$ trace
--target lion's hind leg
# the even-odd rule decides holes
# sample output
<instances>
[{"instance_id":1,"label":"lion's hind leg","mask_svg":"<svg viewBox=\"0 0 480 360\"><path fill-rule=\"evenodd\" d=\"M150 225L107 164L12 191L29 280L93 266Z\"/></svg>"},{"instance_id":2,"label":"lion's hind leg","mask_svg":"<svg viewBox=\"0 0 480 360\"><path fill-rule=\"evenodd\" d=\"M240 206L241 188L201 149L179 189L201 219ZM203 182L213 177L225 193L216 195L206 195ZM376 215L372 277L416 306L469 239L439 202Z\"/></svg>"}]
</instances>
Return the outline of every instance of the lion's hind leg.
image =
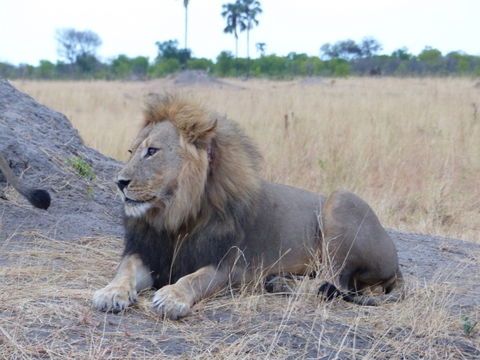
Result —
<instances>
[{"instance_id":1,"label":"lion's hind leg","mask_svg":"<svg viewBox=\"0 0 480 360\"><path fill-rule=\"evenodd\" d=\"M373 299L365 296L363 296L363 290L369 286L367 284L355 278L355 272L347 268L341 272L338 278L340 288L338 288L333 284L325 281L320 287L316 295L322 295L325 301L330 301L335 298L339 297L345 301L366 306L376 306L377 302Z\"/></svg>"},{"instance_id":2,"label":"lion's hind leg","mask_svg":"<svg viewBox=\"0 0 480 360\"><path fill-rule=\"evenodd\" d=\"M265 290L269 293L275 293L285 295L290 295L294 293L296 285L295 282L294 275L289 273L287 274L271 274L265 277L264 282L264 286Z\"/></svg>"},{"instance_id":3,"label":"lion's hind leg","mask_svg":"<svg viewBox=\"0 0 480 360\"><path fill-rule=\"evenodd\" d=\"M376 287L357 279L349 274L342 273L339 278L340 289L331 283L325 282L321 285L317 293L317 295L322 297L325 301L330 301L338 297L348 302L366 306L376 306L382 303L386 303L397 302L405 297L402 274L398 271L394 276L376 285L382 288L383 292L383 295L377 295L373 297L363 295L363 290L374 287ZM395 289L395 292L391 292Z\"/></svg>"},{"instance_id":4,"label":"lion's hind leg","mask_svg":"<svg viewBox=\"0 0 480 360\"><path fill-rule=\"evenodd\" d=\"M342 293L336 286L329 282L324 282L319 288L317 294L318 296L322 295L324 300L326 301L330 301L337 297L342 297L343 295Z\"/></svg>"},{"instance_id":5,"label":"lion's hind leg","mask_svg":"<svg viewBox=\"0 0 480 360\"><path fill-rule=\"evenodd\" d=\"M339 287L334 289L331 285L322 286L320 293L327 294L326 298L341 297L346 301L364 305L376 305L377 301L372 298L362 296L362 291L367 288L373 288L380 285L386 290L391 290L395 285L396 274L399 273L397 252L394 243L381 224L373 209L363 200L353 193L343 190L339 190L332 193L325 202L322 211L322 231L324 242L324 250L327 257L328 266L332 272L332 278L337 279Z\"/></svg>"}]
</instances>

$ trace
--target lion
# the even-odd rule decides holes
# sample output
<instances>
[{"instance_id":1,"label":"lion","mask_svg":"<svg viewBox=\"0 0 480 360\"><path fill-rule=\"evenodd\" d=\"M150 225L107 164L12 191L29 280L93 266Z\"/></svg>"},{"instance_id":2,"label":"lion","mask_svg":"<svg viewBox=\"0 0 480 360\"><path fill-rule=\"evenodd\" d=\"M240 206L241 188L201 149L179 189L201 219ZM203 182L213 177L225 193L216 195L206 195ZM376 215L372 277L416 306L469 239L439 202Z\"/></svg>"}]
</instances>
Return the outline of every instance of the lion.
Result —
<instances>
[{"instance_id":1,"label":"lion","mask_svg":"<svg viewBox=\"0 0 480 360\"><path fill-rule=\"evenodd\" d=\"M336 271L340 290L329 282L323 286L328 299L340 294L345 300L367 305L376 305L373 299L363 299L362 291L370 287L380 286L388 293L402 280L395 246L369 205L351 192L339 190L327 197L297 188L265 181L259 177L260 155L251 141L234 122L208 112L201 106L174 96L157 97L148 103L144 115L144 123L130 150L131 158L119 173L116 181L124 202L125 243L122 258L112 282L94 293L92 306L101 311L121 312L136 301L138 292L151 288L156 289L151 305L160 315L170 319L177 319L187 315L195 303L229 284L239 284L255 280L260 272L264 278L274 274L289 274L308 275L312 270L312 263L319 261L324 248L331 267Z\"/></svg>"},{"instance_id":2,"label":"lion","mask_svg":"<svg viewBox=\"0 0 480 360\"><path fill-rule=\"evenodd\" d=\"M6 178L7 182L15 188L17 192L24 196L32 205L38 208L46 210L50 206L51 200L50 194L46 190L40 189L31 188L24 184L13 172L10 167L8 163L0 152L0 170Z\"/></svg>"}]
</instances>

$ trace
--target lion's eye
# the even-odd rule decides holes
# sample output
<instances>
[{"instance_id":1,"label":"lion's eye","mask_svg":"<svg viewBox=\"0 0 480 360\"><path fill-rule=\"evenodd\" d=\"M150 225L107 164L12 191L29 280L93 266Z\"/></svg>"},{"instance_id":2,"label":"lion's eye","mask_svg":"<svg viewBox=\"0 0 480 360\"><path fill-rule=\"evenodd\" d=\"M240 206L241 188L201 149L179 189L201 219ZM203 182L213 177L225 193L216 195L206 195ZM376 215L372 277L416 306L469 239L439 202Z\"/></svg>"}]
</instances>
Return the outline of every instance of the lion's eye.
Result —
<instances>
[{"instance_id":1,"label":"lion's eye","mask_svg":"<svg viewBox=\"0 0 480 360\"><path fill-rule=\"evenodd\" d=\"M127 151L131 154L132 154L132 150L130 149Z\"/></svg>"},{"instance_id":2,"label":"lion's eye","mask_svg":"<svg viewBox=\"0 0 480 360\"><path fill-rule=\"evenodd\" d=\"M145 157L149 157L155 154L158 150L159 149L155 148L150 147L149 149L148 147Z\"/></svg>"}]
</instances>

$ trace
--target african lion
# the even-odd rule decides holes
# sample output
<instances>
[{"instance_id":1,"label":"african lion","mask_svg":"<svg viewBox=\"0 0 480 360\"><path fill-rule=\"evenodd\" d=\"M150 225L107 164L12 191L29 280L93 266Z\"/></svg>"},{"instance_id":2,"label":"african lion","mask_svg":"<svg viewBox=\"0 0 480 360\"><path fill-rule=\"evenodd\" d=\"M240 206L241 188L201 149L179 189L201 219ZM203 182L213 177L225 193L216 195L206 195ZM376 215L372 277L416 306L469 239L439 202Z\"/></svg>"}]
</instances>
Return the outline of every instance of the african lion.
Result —
<instances>
[{"instance_id":1,"label":"african lion","mask_svg":"<svg viewBox=\"0 0 480 360\"><path fill-rule=\"evenodd\" d=\"M0 152L0 170L6 178L7 182L11 185L22 195L34 206L41 209L46 209L50 206L51 200L49 193L45 190L39 189L34 189L27 186L14 174L10 167L8 163Z\"/></svg>"},{"instance_id":2,"label":"african lion","mask_svg":"<svg viewBox=\"0 0 480 360\"><path fill-rule=\"evenodd\" d=\"M224 118L213 116L198 106L178 98L166 96L153 101L146 107L144 125L131 147L131 158L118 175L117 183L124 200L125 249L114 279L104 288L95 292L93 302L95 309L116 312L124 310L135 301L140 290L153 287L158 289L153 296L152 307L162 315L174 320L187 315L193 304L229 283L237 284L255 279L260 269L264 277L273 274L306 274L310 272L325 242L329 260L338 274L338 283L342 291L328 285L328 296L341 295L347 300L373 306L373 300L360 301L361 291L370 286L381 286L389 293L401 277L395 246L368 205L354 194L346 191L336 191L327 198L301 189L265 181L259 178L259 154L249 139L236 124Z\"/></svg>"}]
</instances>

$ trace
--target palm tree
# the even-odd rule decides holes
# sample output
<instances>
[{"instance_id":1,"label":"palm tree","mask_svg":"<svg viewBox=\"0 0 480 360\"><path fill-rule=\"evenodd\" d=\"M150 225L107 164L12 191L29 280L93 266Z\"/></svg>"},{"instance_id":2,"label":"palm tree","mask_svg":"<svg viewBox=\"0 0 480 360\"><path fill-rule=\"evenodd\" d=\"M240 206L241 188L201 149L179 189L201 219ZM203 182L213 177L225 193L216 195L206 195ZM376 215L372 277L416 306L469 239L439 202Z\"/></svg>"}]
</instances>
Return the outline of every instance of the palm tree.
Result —
<instances>
[{"instance_id":1,"label":"palm tree","mask_svg":"<svg viewBox=\"0 0 480 360\"><path fill-rule=\"evenodd\" d=\"M235 57L238 58L238 27L242 32L246 25L243 20L242 15L242 8L238 0L234 3L223 4L222 7L223 10L221 14L226 20L227 24L223 31L226 33L230 33L234 35L235 41Z\"/></svg>"},{"instance_id":2,"label":"palm tree","mask_svg":"<svg viewBox=\"0 0 480 360\"><path fill-rule=\"evenodd\" d=\"M260 23L255 17L263 12L260 6L260 2L257 0L237 0L236 4L240 7L241 15L244 21L240 30L242 31L247 30L247 58L250 58L249 53L249 33L252 28Z\"/></svg>"},{"instance_id":3,"label":"palm tree","mask_svg":"<svg viewBox=\"0 0 480 360\"><path fill-rule=\"evenodd\" d=\"M187 47L187 38L188 20L188 10L189 0L183 0L183 2L185 9L185 27L184 48L186 51Z\"/></svg>"},{"instance_id":4,"label":"palm tree","mask_svg":"<svg viewBox=\"0 0 480 360\"><path fill-rule=\"evenodd\" d=\"M264 42L260 42L256 43L256 48L258 52L259 52L261 56L264 56L265 54L266 43Z\"/></svg>"}]
</instances>

